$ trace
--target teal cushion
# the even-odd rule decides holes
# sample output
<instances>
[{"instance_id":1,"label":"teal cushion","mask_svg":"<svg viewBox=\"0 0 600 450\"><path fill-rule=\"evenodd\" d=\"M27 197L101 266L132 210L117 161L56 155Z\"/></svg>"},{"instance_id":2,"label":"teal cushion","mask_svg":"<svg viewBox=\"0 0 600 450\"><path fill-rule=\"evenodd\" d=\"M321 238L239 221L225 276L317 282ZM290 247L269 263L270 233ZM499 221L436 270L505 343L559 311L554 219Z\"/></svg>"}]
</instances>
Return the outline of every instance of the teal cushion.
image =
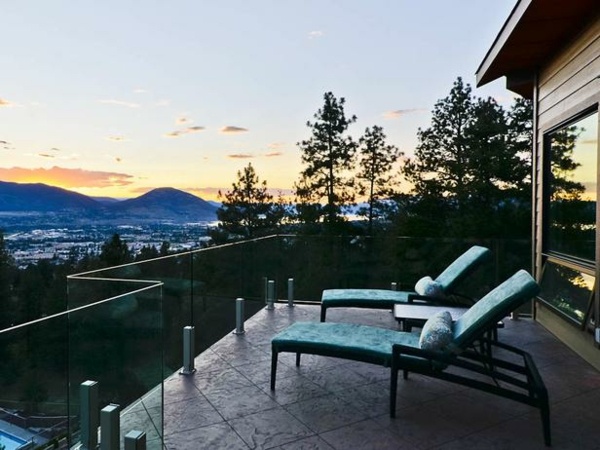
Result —
<instances>
[{"instance_id":1,"label":"teal cushion","mask_svg":"<svg viewBox=\"0 0 600 450\"><path fill-rule=\"evenodd\" d=\"M456 285L483 262L491 258L491 251L485 247L477 246L473 246L460 256L445 269L435 280L441 285L444 292L451 292L455 285Z\"/></svg>"},{"instance_id":2,"label":"teal cushion","mask_svg":"<svg viewBox=\"0 0 600 450\"><path fill-rule=\"evenodd\" d=\"M420 336L419 343L420 348L427 350L440 350L446 347L453 339L452 320L451 314L447 311L440 311L429 318L424 325Z\"/></svg>"},{"instance_id":3,"label":"teal cushion","mask_svg":"<svg viewBox=\"0 0 600 450\"><path fill-rule=\"evenodd\" d=\"M454 323L453 344L457 351L463 349L490 329L495 326L497 322L538 293L540 289L538 285L528 272L520 269L517 273L494 289L477 302L461 317Z\"/></svg>"},{"instance_id":4,"label":"teal cushion","mask_svg":"<svg viewBox=\"0 0 600 450\"><path fill-rule=\"evenodd\" d=\"M415 292L420 295L435 298L446 298L442 287L438 282L433 280L430 276L425 276L418 281L415 286Z\"/></svg>"},{"instance_id":5,"label":"teal cushion","mask_svg":"<svg viewBox=\"0 0 600 450\"><path fill-rule=\"evenodd\" d=\"M387 365L391 360L393 344L400 344L418 348L419 333L411 333L363 325L344 323L296 322L272 338L272 346L279 351L285 351L289 348L302 348L301 352L306 353L318 352L325 350L332 352L338 350L346 356L351 355L362 355L381 360L382 364Z\"/></svg>"}]
</instances>

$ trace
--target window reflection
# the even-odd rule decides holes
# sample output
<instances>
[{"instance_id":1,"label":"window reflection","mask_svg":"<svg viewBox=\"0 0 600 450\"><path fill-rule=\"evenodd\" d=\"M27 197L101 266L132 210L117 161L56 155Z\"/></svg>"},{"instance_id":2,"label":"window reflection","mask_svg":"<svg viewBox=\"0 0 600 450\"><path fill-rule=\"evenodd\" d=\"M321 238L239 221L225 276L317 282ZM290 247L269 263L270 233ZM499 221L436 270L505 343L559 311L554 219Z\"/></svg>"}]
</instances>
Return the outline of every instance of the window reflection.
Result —
<instances>
[{"instance_id":1,"label":"window reflection","mask_svg":"<svg viewBox=\"0 0 600 450\"><path fill-rule=\"evenodd\" d=\"M575 269L557 264L552 261L547 261L545 265L543 276L541 283L541 290L540 297L549 304L579 324L583 324L589 309L591 299L595 280L593 276Z\"/></svg>"},{"instance_id":2,"label":"window reflection","mask_svg":"<svg viewBox=\"0 0 600 450\"><path fill-rule=\"evenodd\" d=\"M598 126L598 112L549 134L549 154L550 166L548 224L547 250L591 261L595 261L596 199L597 144Z\"/></svg>"}]
</instances>

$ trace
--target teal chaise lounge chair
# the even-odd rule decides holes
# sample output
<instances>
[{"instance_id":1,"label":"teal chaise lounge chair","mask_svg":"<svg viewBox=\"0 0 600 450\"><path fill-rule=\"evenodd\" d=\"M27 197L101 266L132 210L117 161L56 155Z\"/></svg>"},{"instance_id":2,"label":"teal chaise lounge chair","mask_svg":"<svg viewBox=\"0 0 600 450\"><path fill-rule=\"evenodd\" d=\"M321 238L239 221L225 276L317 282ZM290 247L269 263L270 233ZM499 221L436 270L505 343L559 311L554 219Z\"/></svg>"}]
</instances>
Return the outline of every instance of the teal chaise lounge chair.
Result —
<instances>
[{"instance_id":1,"label":"teal chaise lounge chair","mask_svg":"<svg viewBox=\"0 0 600 450\"><path fill-rule=\"evenodd\" d=\"M350 307L388 309L392 309L394 304L407 302L413 299L434 301L438 303L449 303L445 297L452 295L457 295L455 291L456 286L484 262L491 258L491 251L485 247L473 246L454 261L434 280L429 277L424 277L415 284L415 291L397 291L381 289L327 289L323 291L321 302L321 322L325 322L328 308L341 307Z\"/></svg>"},{"instance_id":2,"label":"teal chaise lounge chair","mask_svg":"<svg viewBox=\"0 0 600 450\"><path fill-rule=\"evenodd\" d=\"M403 371L404 379L412 372L466 386L520 402L540 409L545 445L550 445L550 415L547 391L531 356L520 349L486 338L487 333L503 318L539 292L539 286L527 271L521 270L486 295L454 322L445 310L428 319L421 332L406 332L363 325L344 323L296 322L272 338L271 390L275 390L278 355L282 352L296 353L296 365L299 366L302 353L342 358L390 367L390 416L395 417L398 372ZM461 370L447 370L455 366Z\"/></svg>"}]
</instances>

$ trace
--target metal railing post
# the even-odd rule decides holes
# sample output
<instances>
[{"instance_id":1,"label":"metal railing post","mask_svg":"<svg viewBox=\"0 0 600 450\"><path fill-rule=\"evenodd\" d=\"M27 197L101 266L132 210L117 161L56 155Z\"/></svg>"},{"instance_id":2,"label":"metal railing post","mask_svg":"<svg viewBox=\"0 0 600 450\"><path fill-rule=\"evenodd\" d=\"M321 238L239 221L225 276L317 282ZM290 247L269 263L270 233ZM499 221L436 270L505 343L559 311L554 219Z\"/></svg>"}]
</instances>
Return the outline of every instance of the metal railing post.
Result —
<instances>
[{"instance_id":1,"label":"metal railing post","mask_svg":"<svg viewBox=\"0 0 600 450\"><path fill-rule=\"evenodd\" d=\"M183 367L179 374L186 375L193 374L196 370L194 366L194 352L195 332L195 328L192 326L185 326L183 329Z\"/></svg>"},{"instance_id":2,"label":"metal railing post","mask_svg":"<svg viewBox=\"0 0 600 450\"><path fill-rule=\"evenodd\" d=\"M233 334L241 335L245 333L244 326L244 298L236 298L236 329Z\"/></svg>"},{"instance_id":3,"label":"metal railing post","mask_svg":"<svg viewBox=\"0 0 600 450\"><path fill-rule=\"evenodd\" d=\"M100 421L101 431L100 450L119 450L120 446L120 406L117 404L109 404L100 411Z\"/></svg>"},{"instance_id":4,"label":"metal railing post","mask_svg":"<svg viewBox=\"0 0 600 450\"><path fill-rule=\"evenodd\" d=\"M267 304L266 309L269 310L273 310L274 308L275 286L275 281L273 280L268 280L267 297Z\"/></svg>"},{"instance_id":5,"label":"metal railing post","mask_svg":"<svg viewBox=\"0 0 600 450\"><path fill-rule=\"evenodd\" d=\"M135 430L131 430L125 435L124 440L124 450L146 450L146 434L143 432Z\"/></svg>"},{"instance_id":6,"label":"metal railing post","mask_svg":"<svg viewBox=\"0 0 600 450\"><path fill-rule=\"evenodd\" d=\"M288 307L294 307L294 279L292 278L288 278Z\"/></svg>"},{"instance_id":7,"label":"metal railing post","mask_svg":"<svg viewBox=\"0 0 600 450\"><path fill-rule=\"evenodd\" d=\"M99 412L99 385L97 381L88 380L80 384L80 406L81 434L82 448L88 450L96 449L98 442Z\"/></svg>"}]
</instances>

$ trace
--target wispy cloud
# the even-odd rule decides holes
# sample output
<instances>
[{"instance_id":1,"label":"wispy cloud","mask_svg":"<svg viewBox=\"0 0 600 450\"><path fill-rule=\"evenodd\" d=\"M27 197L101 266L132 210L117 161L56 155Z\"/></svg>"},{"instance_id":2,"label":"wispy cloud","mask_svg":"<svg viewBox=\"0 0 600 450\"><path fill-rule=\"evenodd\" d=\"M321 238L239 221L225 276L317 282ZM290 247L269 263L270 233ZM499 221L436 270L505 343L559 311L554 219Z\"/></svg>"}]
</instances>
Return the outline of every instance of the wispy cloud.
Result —
<instances>
[{"instance_id":1,"label":"wispy cloud","mask_svg":"<svg viewBox=\"0 0 600 450\"><path fill-rule=\"evenodd\" d=\"M273 142L275 143L271 143L266 146L270 149L277 150L282 148L285 147L285 143L279 142Z\"/></svg>"},{"instance_id":2,"label":"wispy cloud","mask_svg":"<svg viewBox=\"0 0 600 450\"><path fill-rule=\"evenodd\" d=\"M91 171L83 169L72 169L55 166L49 169L41 168L22 168L18 167L8 168L0 168L0 179L5 181L20 182L40 182L67 188L81 188L123 186L131 184L134 177L128 174L115 172Z\"/></svg>"},{"instance_id":3,"label":"wispy cloud","mask_svg":"<svg viewBox=\"0 0 600 450\"><path fill-rule=\"evenodd\" d=\"M263 156L267 157L275 157L282 156L283 154L283 152L282 152L276 151L278 152L273 152L267 153Z\"/></svg>"},{"instance_id":4,"label":"wispy cloud","mask_svg":"<svg viewBox=\"0 0 600 450\"><path fill-rule=\"evenodd\" d=\"M0 98L0 107L11 107L16 105L14 103L7 100L3 98Z\"/></svg>"},{"instance_id":5,"label":"wispy cloud","mask_svg":"<svg viewBox=\"0 0 600 450\"><path fill-rule=\"evenodd\" d=\"M203 198L206 197L216 197L219 191L227 190L227 188L209 187L204 187L200 188L196 187L189 188L185 188L181 190L183 190Z\"/></svg>"},{"instance_id":6,"label":"wispy cloud","mask_svg":"<svg viewBox=\"0 0 600 450\"><path fill-rule=\"evenodd\" d=\"M426 111L426 109L420 108L412 108L410 109L400 109L386 112L382 114L384 118L389 119L397 119L403 116L414 113L422 112Z\"/></svg>"},{"instance_id":7,"label":"wispy cloud","mask_svg":"<svg viewBox=\"0 0 600 450\"><path fill-rule=\"evenodd\" d=\"M44 158L55 158L55 155L50 154L46 153L38 153L37 157L38 156Z\"/></svg>"},{"instance_id":8,"label":"wispy cloud","mask_svg":"<svg viewBox=\"0 0 600 450\"><path fill-rule=\"evenodd\" d=\"M597 139L589 139L581 141L581 144L588 145L597 145L598 141Z\"/></svg>"},{"instance_id":9,"label":"wispy cloud","mask_svg":"<svg viewBox=\"0 0 600 450\"><path fill-rule=\"evenodd\" d=\"M308 33L308 38L311 39L321 38L324 34L324 31L314 30Z\"/></svg>"},{"instance_id":10,"label":"wispy cloud","mask_svg":"<svg viewBox=\"0 0 600 450\"><path fill-rule=\"evenodd\" d=\"M163 135L164 137L173 138L177 138L183 135L187 134L191 134L201 132L205 130L205 127L201 126L193 126L181 130L177 130L167 133Z\"/></svg>"},{"instance_id":11,"label":"wispy cloud","mask_svg":"<svg viewBox=\"0 0 600 450\"><path fill-rule=\"evenodd\" d=\"M117 142L126 142L130 140L125 137L120 135L115 135L113 136L107 136L106 139L110 141Z\"/></svg>"},{"instance_id":12,"label":"wispy cloud","mask_svg":"<svg viewBox=\"0 0 600 450\"><path fill-rule=\"evenodd\" d=\"M147 90L141 88L137 88L136 90L135 88L133 92L137 94L143 93L147 93Z\"/></svg>"},{"instance_id":13,"label":"wispy cloud","mask_svg":"<svg viewBox=\"0 0 600 450\"><path fill-rule=\"evenodd\" d=\"M183 116L176 118L176 124L179 125L184 125L190 123L192 123L192 120L187 117Z\"/></svg>"},{"instance_id":14,"label":"wispy cloud","mask_svg":"<svg viewBox=\"0 0 600 450\"><path fill-rule=\"evenodd\" d=\"M250 131L246 128L235 126L225 126L220 129L220 133L229 134L234 134L247 132Z\"/></svg>"},{"instance_id":15,"label":"wispy cloud","mask_svg":"<svg viewBox=\"0 0 600 450\"><path fill-rule=\"evenodd\" d=\"M254 158L254 155L245 153L240 153L238 154L231 154L227 155L228 158L233 159L249 159Z\"/></svg>"},{"instance_id":16,"label":"wispy cloud","mask_svg":"<svg viewBox=\"0 0 600 450\"><path fill-rule=\"evenodd\" d=\"M106 99L104 100L98 100L99 103L116 105L131 108L138 108L141 106L137 103L128 102L114 99Z\"/></svg>"}]
</instances>

